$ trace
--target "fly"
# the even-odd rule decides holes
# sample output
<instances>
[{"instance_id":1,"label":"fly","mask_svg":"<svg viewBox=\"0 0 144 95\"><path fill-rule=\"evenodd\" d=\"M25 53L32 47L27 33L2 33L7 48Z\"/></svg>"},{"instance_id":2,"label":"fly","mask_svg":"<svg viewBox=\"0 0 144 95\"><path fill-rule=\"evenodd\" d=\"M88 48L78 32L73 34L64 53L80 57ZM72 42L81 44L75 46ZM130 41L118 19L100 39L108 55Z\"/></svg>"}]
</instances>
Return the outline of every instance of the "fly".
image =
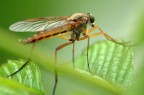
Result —
<instances>
[{"instance_id":1,"label":"fly","mask_svg":"<svg viewBox=\"0 0 144 95\"><path fill-rule=\"evenodd\" d=\"M95 37L101 35L102 35L107 39L113 42L118 44L125 45L125 43L122 43L118 42L101 29L98 25L94 25L95 18L90 13L86 14L82 13L76 13L70 16L58 16L52 17L38 18L30 19L22 21L13 24L8 28L12 31L21 32L27 32L25 31L32 32L37 32L34 36L23 39L19 41L24 44L28 44L33 43L32 49L31 52L32 52L34 47L35 47L36 42L40 41L40 40L52 38L57 37L59 37L68 41L68 42L65 43L56 47L55 52L55 81L53 90L52 95L55 95L56 87L57 87L58 77L57 71L56 69L57 51L71 44L73 44L73 64L74 62L74 53L75 41L79 41L83 40L88 39L87 44L87 54L86 52L87 60L87 64L88 70L91 74L88 58L89 42L91 37ZM29 59L19 70L14 73L9 76L11 76L15 74L27 64L31 58L31 54L29 58ZM98 29L99 31L99 32L91 34L88 34L94 31L94 30ZM91 27L92 28L88 30L87 27L89 24ZM71 35L71 37L69 38L65 36L67 35ZM74 64L73 65L74 67Z\"/></svg>"}]
</instances>

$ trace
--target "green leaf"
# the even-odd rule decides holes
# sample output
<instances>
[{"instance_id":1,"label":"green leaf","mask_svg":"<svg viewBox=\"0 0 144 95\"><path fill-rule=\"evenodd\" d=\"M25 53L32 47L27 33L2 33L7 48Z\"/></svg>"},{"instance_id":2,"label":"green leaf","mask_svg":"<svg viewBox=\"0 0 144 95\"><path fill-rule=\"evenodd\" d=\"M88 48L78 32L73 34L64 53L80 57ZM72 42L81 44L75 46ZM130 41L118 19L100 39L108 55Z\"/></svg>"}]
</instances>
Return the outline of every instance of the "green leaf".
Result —
<instances>
[{"instance_id":1,"label":"green leaf","mask_svg":"<svg viewBox=\"0 0 144 95\"><path fill-rule=\"evenodd\" d=\"M1 76L0 81L0 95L44 95L42 93L34 89L24 85L20 84L15 81L5 78L2 78Z\"/></svg>"},{"instance_id":2,"label":"green leaf","mask_svg":"<svg viewBox=\"0 0 144 95\"><path fill-rule=\"evenodd\" d=\"M39 69L37 65L31 62L28 63L28 64L17 73L9 77L8 78L14 81L17 81L22 86L24 85L34 90L37 90L35 91L39 93L36 95L43 95L44 93L43 87L41 81L41 77ZM8 60L8 62L2 65L1 64L0 71L0 76L3 77L3 78L8 76L17 71L26 61L24 60ZM7 79L2 79L1 82L4 81L7 83L6 86L7 88L8 84L12 84L8 81L5 80Z\"/></svg>"},{"instance_id":3,"label":"green leaf","mask_svg":"<svg viewBox=\"0 0 144 95\"><path fill-rule=\"evenodd\" d=\"M89 52L89 59L90 69L92 73L98 76L99 76L110 83L114 85L116 85L122 87L129 87L131 85L133 76L133 54L130 47L128 47L116 44L112 42L108 41L101 41L96 43L91 46L90 45ZM80 58L77 58L76 62L75 63L75 67L76 67L83 70L88 71L87 63L86 58L86 50L85 50Z\"/></svg>"}]
</instances>

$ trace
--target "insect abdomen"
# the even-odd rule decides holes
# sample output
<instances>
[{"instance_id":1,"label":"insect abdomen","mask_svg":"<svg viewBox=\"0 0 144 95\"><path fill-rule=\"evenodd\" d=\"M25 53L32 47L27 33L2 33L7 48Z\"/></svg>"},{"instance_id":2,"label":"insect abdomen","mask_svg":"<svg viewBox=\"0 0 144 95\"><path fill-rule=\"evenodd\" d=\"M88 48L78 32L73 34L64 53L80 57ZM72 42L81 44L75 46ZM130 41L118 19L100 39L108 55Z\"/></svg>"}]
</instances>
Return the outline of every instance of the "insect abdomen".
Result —
<instances>
[{"instance_id":1,"label":"insect abdomen","mask_svg":"<svg viewBox=\"0 0 144 95\"><path fill-rule=\"evenodd\" d=\"M37 34L32 37L28 37L30 38L20 40L21 43L26 44L37 42L41 40L50 38L62 35L66 34L70 32L70 30L64 30L64 28L62 32L62 30L60 31L57 30L50 32L51 31L47 32L41 32Z\"/></svg>"}]
</instances>

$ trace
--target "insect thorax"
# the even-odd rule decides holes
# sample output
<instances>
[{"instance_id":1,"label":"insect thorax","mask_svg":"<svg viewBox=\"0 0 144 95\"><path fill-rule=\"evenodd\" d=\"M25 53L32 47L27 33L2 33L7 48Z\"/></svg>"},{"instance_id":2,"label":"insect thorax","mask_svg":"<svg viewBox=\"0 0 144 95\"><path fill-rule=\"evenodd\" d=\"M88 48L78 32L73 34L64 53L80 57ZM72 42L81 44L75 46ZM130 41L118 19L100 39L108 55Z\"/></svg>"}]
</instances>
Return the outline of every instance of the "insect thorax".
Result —
<instances>
[{"instance_id":1,"label":"insect thorax","mask_svg":"<svg viewBox=\"0 0 144 95\"><path fill-rule=\"evenodd\" d=\"M78 21L82 21L83 23L87 23L88 22L88 18L87 14L80 13L77 13L73 14L70 18L69 16L68 20Z\"/></svg>"},{"instance_id":2,"label":"insect thorax","mask_svg":"<svg viewBox=\"0 0 144 95\"><path fill-rule=\"evenodd\" d=\"M85 31L83 31L85 27L86 29L87 25L88 24L84 23L82 24L81 24L78 26L72 29L72 31L71 38L73 42L76 40L77 40L81 37L79 36Z\"/></svg>"}]
</instances>

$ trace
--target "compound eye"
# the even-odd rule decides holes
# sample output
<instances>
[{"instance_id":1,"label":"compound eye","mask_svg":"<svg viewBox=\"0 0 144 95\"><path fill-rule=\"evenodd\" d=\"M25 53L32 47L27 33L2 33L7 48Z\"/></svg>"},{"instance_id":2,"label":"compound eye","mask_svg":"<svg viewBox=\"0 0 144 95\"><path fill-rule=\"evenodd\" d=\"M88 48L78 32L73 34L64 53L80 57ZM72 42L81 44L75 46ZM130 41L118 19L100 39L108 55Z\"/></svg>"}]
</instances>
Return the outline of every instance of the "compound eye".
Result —
<instances>
[{"instance_id":1,"label":"compound eye","mask_svg":"<svg viewBox=\"0 0 144 95\"><path fill-rule=\"evenodd\" d=\"M90 15L90 22L93 23L95 21L94 16Z\"/></svg>"}]
</instances>

